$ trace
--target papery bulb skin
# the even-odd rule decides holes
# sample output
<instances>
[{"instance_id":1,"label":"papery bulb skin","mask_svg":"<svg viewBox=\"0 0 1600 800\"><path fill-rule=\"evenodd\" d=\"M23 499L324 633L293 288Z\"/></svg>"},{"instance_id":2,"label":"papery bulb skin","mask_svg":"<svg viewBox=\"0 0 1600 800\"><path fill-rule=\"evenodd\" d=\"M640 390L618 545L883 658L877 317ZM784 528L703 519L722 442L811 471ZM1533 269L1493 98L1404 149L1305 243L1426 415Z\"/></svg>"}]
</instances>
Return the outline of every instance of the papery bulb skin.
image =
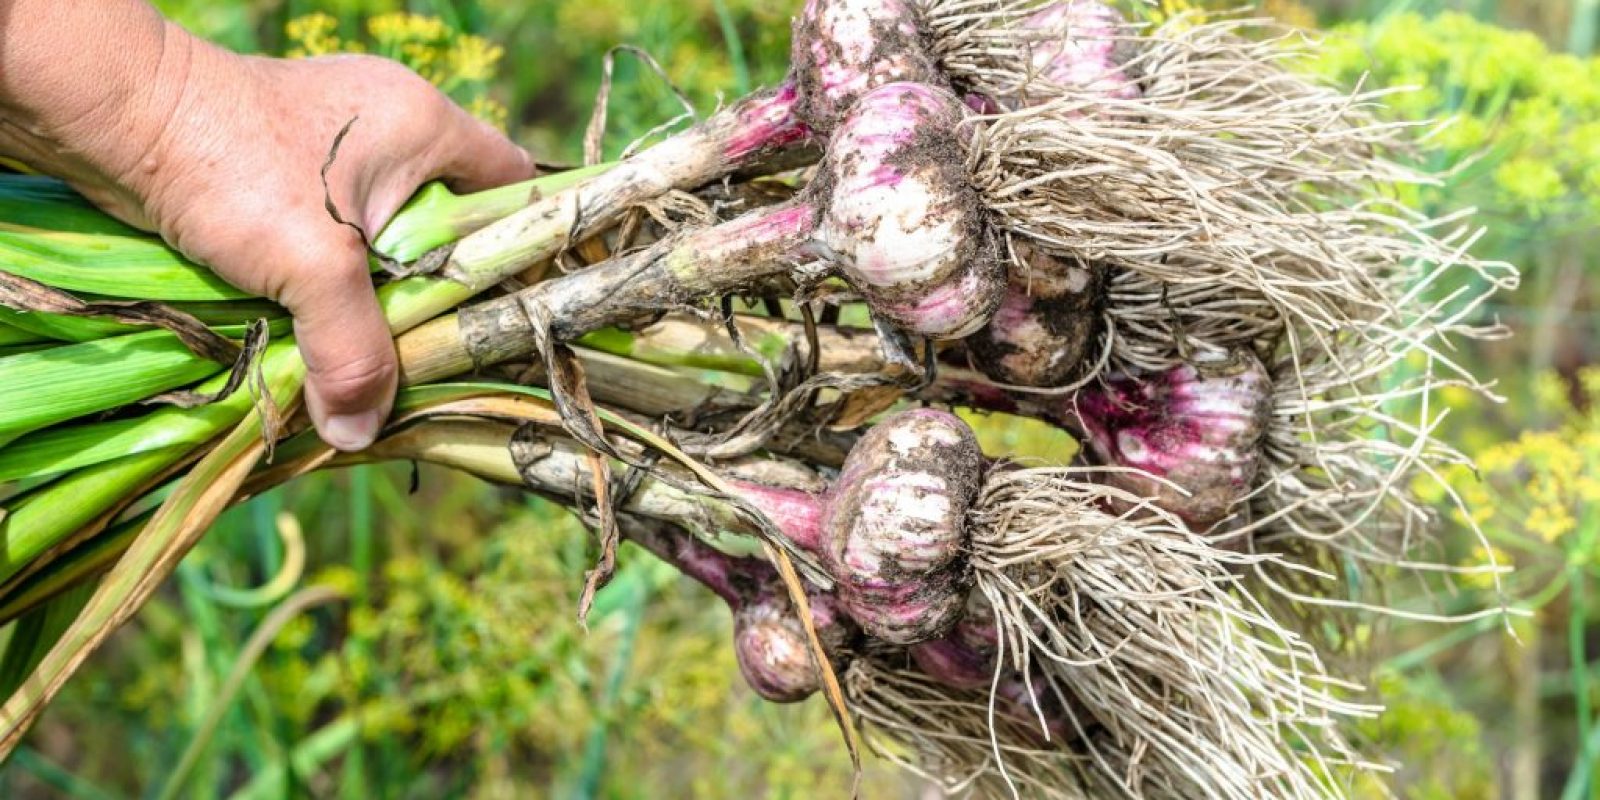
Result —
<instances>
[{"instance_id":1,"label":"papery bulb skin","mask_svg":"<svg viewBox=\"0 0 1600 800\"><path fill-rule=\"evenodd\" d=\"M1179 366L1161 373L1141 376L1113 375L1077 394L1077 413L1096 462L1107 465L1135 468L1149 475L1126 472L1107 472L1106 481L1149 499L1200 531L1223 519L1249 492L1260 465L1262 445L1271 414L1272 386L1267 371L1256 357L1240 350L1223 363ZM1148 476L1156 476L1186 490L1186 494Z\"/></svg>"},{"instance_id":2,"label":"papery bulb skin","mask_svg":"<svg viewBox=\"0 0 1600 800\"><path fill-rule=\"evenodd\" d=\"M734 647L741 674L756 693L771 702L790 703L805 699L820 688L821 682L815 667L807 635L786 596L766 595L749 602L734 612ZM830 595L813 592L808 595L814 628L825 652L836 659L855 635L855 627Z\"/></svg>"},{"instance_id":3,"label":"papery bulb skin","mask_svg":"<svg viewBox=\"0 0 1600 800\"><path fill-rule=\"evenodd\" d=\"M1032 45L1031 63L1035 74L1053 88L1068 90L1075 95L1119 99L1134 99L1140 95L1139 87L1125 69L1128 32L1125 20L1116 9L1095 0L1061 0L1046 5L1020 22L1021 28L1046 35ZM1016 97L1004 99L1015 108L1026 102L1029 98Z\"/></svg>"},{"instance_id":4,"label":"papery bulb skin","mask_svg":"<svg viewBox=\"0 0 1600 800\"><path fill-rule=\"evenodd\" d=\"M942 636L962 615L971 581L959 556L966 543L965 516L980 487L984 463L974 435L964 422L945 411L918 409L897 414L871 428L852 449L829 496L822 527L823 546L820 558L838 582L837 598L867 634L893 644L910 644Z\"/></svg>"},{"instance_id":5,"label":"papery bulb skin","mask_svg":"<svg viewBox=\"0 0 1600 800\"><path fill-rule=\"evenodd\" d=\"M913 0L807 0L794 26L791 59L794 79L800 90L799 117L817 131L832 132L852 106L869 91L884 84L903 81L940 84L944 79L928 51L919 13Z\"/></svg>"},{"instance_id":6,"label":"papery bulb skin","mask_svg":"<svg viewBox=\"0 0 1600 800\"><path fill-rule=\"evenodd\" d=\"M994 312L1004 292L1004 265L984 226L983 206L966 170L965 107L951 92L925 84L896 82L871 90L852 108L835 133L823 163L819 184L827 194L827 206L818 236L843 273L879 316L909 332L937 339L960 339L979 329Z\"/></svg>"},{"instance_id":7,"label":"papery bulb skin","mask_svg":"<svg viewBox=\"0 0 1600 800\"><path fill-rule=\"evenodd\" d=\"M731 110L737 124L733 126L736 133L723 142L723 158L730 163L744 163L753 159L757 154L777 151L812 136L811 130L798 116L800 88L791 80L773 89L755 93Z\"/></svg>"},{"instance_id":8,"label":"papery bulb skin","mask_svg":"<svg viewBox=\"0 0 1600 800\"><path fill-rule=\"evenodd\" d=\"M1080 374L1100 323L1099 309L1104 300L1107 270L1103 265L1058 257L1023 243L1013 245L1021 264L1011 264L1005 296L990 322L966 340L975 367L991 379L1004 384L1034 387L1057 387L1069 384Z\"/></svg>"},{"instance_id":9,"label":"papery bulb skin","mask_svg":"<svg viewBox=\"0 0 1600 800\"><path fill-rule=\"evenodd\" d=\"M942 637L912 645L906 649L912 660L922 672L940 683L959 689L973 690L990 687L994 681L998 640L993 611L980 593L969 593L961 619Z\"/></svg>"}]
</instances>

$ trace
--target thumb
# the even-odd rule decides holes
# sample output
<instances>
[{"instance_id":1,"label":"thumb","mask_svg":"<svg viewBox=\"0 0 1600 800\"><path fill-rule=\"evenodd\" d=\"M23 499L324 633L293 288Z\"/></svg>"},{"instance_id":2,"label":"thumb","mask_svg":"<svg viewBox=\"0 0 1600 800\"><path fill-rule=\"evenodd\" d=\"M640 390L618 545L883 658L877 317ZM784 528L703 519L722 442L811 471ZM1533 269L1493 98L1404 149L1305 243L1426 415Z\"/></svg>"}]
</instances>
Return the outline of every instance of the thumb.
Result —
<instances>
[{"instance_id":1,"label":"thumb","mask_svg":"<svg viewBox=\"0 0 1600 800\"><path fill-rule=\"evenodd\" d=\"M534 177L536 169L528 152L515 144L497 129L458 108L453 108L449 124L441 131L439 152L443 158L433 171L433 177L442 178L456 191L478 191Z\"/></svg>"},{"instance_id":2,"label":"thumb","mask_svg":"<svg viewBox=\"0 0 1600 800\"><path fill-rule=\"evenodd\" d=\"M358 450L372 444L391 408L397 384L397 362L391 334L370 282L363 250L340 241L337 246L319 248L324 257L317 259L318 247L303 248L300 253L310 257L280 262L292 278L282 287L278 299L293 314L295 335L307 367L305 394L308 412L322 440L342 451ZM326 264L326 253L341 253L335 264Z\"/></svg>"}]
</instances>

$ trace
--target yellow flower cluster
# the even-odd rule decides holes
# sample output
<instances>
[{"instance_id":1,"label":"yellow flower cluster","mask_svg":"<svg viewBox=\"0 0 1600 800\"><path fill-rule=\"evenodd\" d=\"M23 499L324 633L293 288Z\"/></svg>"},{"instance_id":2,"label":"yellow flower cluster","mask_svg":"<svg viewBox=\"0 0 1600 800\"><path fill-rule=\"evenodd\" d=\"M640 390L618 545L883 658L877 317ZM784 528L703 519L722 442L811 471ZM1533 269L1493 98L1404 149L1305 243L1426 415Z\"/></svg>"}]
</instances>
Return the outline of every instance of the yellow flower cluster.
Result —
<instances>
[{"instance_id":1,"label":"yellow flower cluster","mask_svg":"<svg viewBox=\"0 0 1600 800\"><path fill-rule=\"evenodd\" d=\"M475 35L463 35L455 38L445 55L445 62L450 74L457 80L472 82L481 82L489 80L494 76L498 64L504 53L503 48Z\"/></svg>"},{"instance_id":2,"label":"yellow flower cluster","mask_svg":"<svg viewBox=\"0 0 1600 800\"><path fill-rule=\"evenodd\" d=\"M432 43L448 37L454 32L441 18L405 12L396 12L372 16L367 22L367 32L380 47L395 47L407 43Z\"/></svg>"},{"instance_id":3,"label":"yellow flower cluster","mask_svg":"<svg viewBox=\"0 0 1600 800\"><path fill-rule=\"evenodd\" d=\"M325 13L318 12L297 17L287 23L286 34L291 44L285 55L302 58L340 52L371 52L399 61L449 94L477 117L503 129L510 117L507 108L487 95L488 84L493 81L504 53L503 48L482 37L458 31L439 17L405 12L384 13L368 19L364 27L369 41L341 38L338 34L338 20Z\"/></svg>"},{"instance_id":4,"label":"yellow flower cluster","mask_svg":"<svg viewBox=\"0 0 1600 800\"><path fill-rule=\"evenodd\" d=\"M1152 6L1147 6L1142 9L1145 15L1152 23L1159 24L1168 22L1178 17L1187 17L1189 24L1203 24L1206 20L1204 3L1193 0L1160 0L1159 4Z\"/></svg>"},{"instance_id":5,"label":"yellow flower cluster","mask_svg":"<svg viewBox=\"0 0 1600 800\"><path fill-rule=\"evenodd\" d=\"M1414 120L1451 118L1453 124L1429 143L1451 162L1487 156L1492 167L1488 196L1463 197L1455 183L1433 191L1431 198L1447 194L1454 205L1476 205L1490 213L1514 214L1539 219L1565 214L1600 214L1600 126L1593 122L1600 113L1600 59L1553 52L1533 33L1497 27L1456 11L1430 16L1404 11L1370 22L1352 22L1333 29L1309 66L1349 86L1360 80L1374 86L1415 87L1414 91L1388 95L1385 101L1395 118Z\"/></svg>"},{"instance_id":6,"label":"yellow flower cluster","mask_svg":"<svg viewBox=\"0 0 1600 800\"><path fill-rule=\"evenodd\" d=\"M1207 11L1233 12L1242 5L1235 0L1160 0L1160 3L1140 4L1138 8L1146 19L1155 24L1165 23L1176 17L1186 16L1189 24L1204 24L1208 19ZM1258 9L1262 14L1290 27L1309 30L1318 26L1315 12L1298 0L1260 0Z\"/></svg>"},{"instance_id":7,"label":"yellow flower cluster","mask_svg":"<svg viewBox=\"0 0 1600 800\"><path fill-rule=\"evenodd\" d=\"M1464 573L1460 579L1463 584L1486 590L1494 586L1497 572L1502 573L1506 570L1515 566L1514 558L1509 552L1494 546L1485 547L1480 545L1474 549L1471 557L1466 565L1471 571Z\"/></svg>"},{"instance_id":8,"label":"yellow flower cluster","mask_svg":"<svg viewBox=\"0 0 1600 800\"><path fill-rule=\"evenodd\" d=\"M1318 21L1314 11L1297 0L1266 0L1262 3L1261 10L1278 21L1291 27L1308 30L1316 28Z\"/></svg>"},{"instance_id":9,"label":"yellow flower cluster","mask_svg":"<svg viewBox=\"0 0 1600 800\"><path fill-rule=\"evenodd\" d=\"M327 13L316 12L291 19L286 26L285 34L291 44L285 54L292 58L305 58L340 52L360 52L360 43L342 40L337 34L338 21Z\"/></svg>"},{"instance_id":10,"label":"yellow flower cluster","mask_svg":"<svg viewBox=\"0 0 1600 800\"><path fill-rule=\"evenodd\" d=\"M1459 468L1448 477L1468 512L1457 514L1457 522L1476 524L1491 540L1510 548L1560 547L1574 558L1584 559L1600 542L1600 472L1600 367L1581 371L1573 382L1551 373L1538 376L1530 390L1532 403L1559 421L1551 429L1526 431L1516 438L1480 448L1474 455L1477 471ZM1481 547L1467 562L1478 566L1487 563L1487 554Z\"/></svg>"}]
</instances>

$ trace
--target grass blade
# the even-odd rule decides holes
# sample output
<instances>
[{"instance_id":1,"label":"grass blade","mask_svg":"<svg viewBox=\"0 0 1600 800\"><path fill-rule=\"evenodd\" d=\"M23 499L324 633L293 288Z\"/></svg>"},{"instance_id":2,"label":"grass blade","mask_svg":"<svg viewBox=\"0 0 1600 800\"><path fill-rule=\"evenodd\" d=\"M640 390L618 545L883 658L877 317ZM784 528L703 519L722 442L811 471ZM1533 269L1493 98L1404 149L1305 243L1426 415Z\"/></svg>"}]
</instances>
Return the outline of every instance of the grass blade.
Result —
<instances>
[{"instance_id":1,"label":"grass blade","mask_svg":"<svg viewBox=\"0 0 1600 800\"><path fill-rule=\"evenodd\" d=\"M282 602L270 612L252 634L216 696L211 702L204 717L158 796L159 800L170 800L178 796L192 770L207 749L223 716L256 663L284 627L302 612L343 598L343 594L335 588L327 586L313 586L299 591Z\"/></svg>"},{"instance_id":2,"label":"grass blade","mask_svg":"<svg viewBox=\"0 0 1600 800\"><path fill-rule=\"evenodd\" d=\"M28 772L41 783L59 792L59 796L71 800L118 800L116 796L94 785L82 777L48 760L43 756L28 748L21 748L13 756L13 763L18 769Z\"/></svg>"},{"instance_id":3,"label":"grass blade","mask_svg":"<svg viewBox=\"0 0 1600 800\"><path fill-rule=\"evenodd\" d=\"M0 580L7 579L30 566L34 560L76 532L96 521L121 502L131 500L130 494L182 460L185 454L182 450L170 449L131 456L75 472L7 504L7 513L0 522Z\"/></svg>"},{"instance_id":4,"label":"grass blade","mask_svg":"<svg viewBox=\"0 0 1600 800\"><path fill-rule=\"evenodd\" d=\"M402 208L374 241L374 249L401 262L411 262L433 249L452 242L524 207L538 197L563 190L610 168L610 164L569 170L502 187L465 195L456 195L441 183L431 183L424 187Z\"/></svg>"},{"instance_id":5,"label":"grass blade","mask_svg":"<svg viewBox=\"0 0 1600 800\"><path fill-rule=\"evenodd\" d=\"M150 330L150 326L128 324L95 317L77 317L50 313L24 312L0 306L0 323L39 337L72 342L85 342L122 334ZM168 304L174 309L192 316L222 335L241 339L246 324L263 317L271 322L270 332L275 336L287 333L290 329L286 312L280 306L264 301L242 300L222 302L179 303ZM85 295L80 298L90 302L101 298Z\"/></svg>"},{"instance_id":6,"label":"grass blade","mask_svg":"<svg viewBox=\"0 0 1600 800\"><path fill-rule=\"evenodd\" d=\"M328 723L313 733L299 740L293 750L280 761L259 772L243 787L230 796L230 800L276 800L280 798L296 796L293 776L314 774L335 757L359 742L360 728L355 718L347 715Z\"/></svg>"},{"instance_id":7,"label":"grass blade","mask_svg":"<svg viewBox=\"0 0 1600 800\"><path fill-rule=\"evenodd\" d=\"M27 330L0 322L0 347L41 342L47 338Z\"/></svg>"}]
</instances>

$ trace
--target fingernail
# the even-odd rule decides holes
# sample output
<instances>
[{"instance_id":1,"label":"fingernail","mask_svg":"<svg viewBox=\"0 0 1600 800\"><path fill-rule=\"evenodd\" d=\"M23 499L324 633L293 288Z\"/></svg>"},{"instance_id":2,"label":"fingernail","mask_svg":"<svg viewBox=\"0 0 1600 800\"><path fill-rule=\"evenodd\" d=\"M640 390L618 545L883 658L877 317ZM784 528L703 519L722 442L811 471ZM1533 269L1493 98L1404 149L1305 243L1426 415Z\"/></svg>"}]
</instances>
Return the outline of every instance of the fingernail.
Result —
<instances>
[{"instance_id":1,"label":"fingernail","mask_svg":"<svg viewBox=\"0 0 1600 800\"><path fill-rule=\"evenodd\" d=\"M320 430L323 441L342 451L355 451L363 449L372 444L380 429L382 420L376 410L356 414L334 415L326 419Z\"/></svg>"}]
</instances>

